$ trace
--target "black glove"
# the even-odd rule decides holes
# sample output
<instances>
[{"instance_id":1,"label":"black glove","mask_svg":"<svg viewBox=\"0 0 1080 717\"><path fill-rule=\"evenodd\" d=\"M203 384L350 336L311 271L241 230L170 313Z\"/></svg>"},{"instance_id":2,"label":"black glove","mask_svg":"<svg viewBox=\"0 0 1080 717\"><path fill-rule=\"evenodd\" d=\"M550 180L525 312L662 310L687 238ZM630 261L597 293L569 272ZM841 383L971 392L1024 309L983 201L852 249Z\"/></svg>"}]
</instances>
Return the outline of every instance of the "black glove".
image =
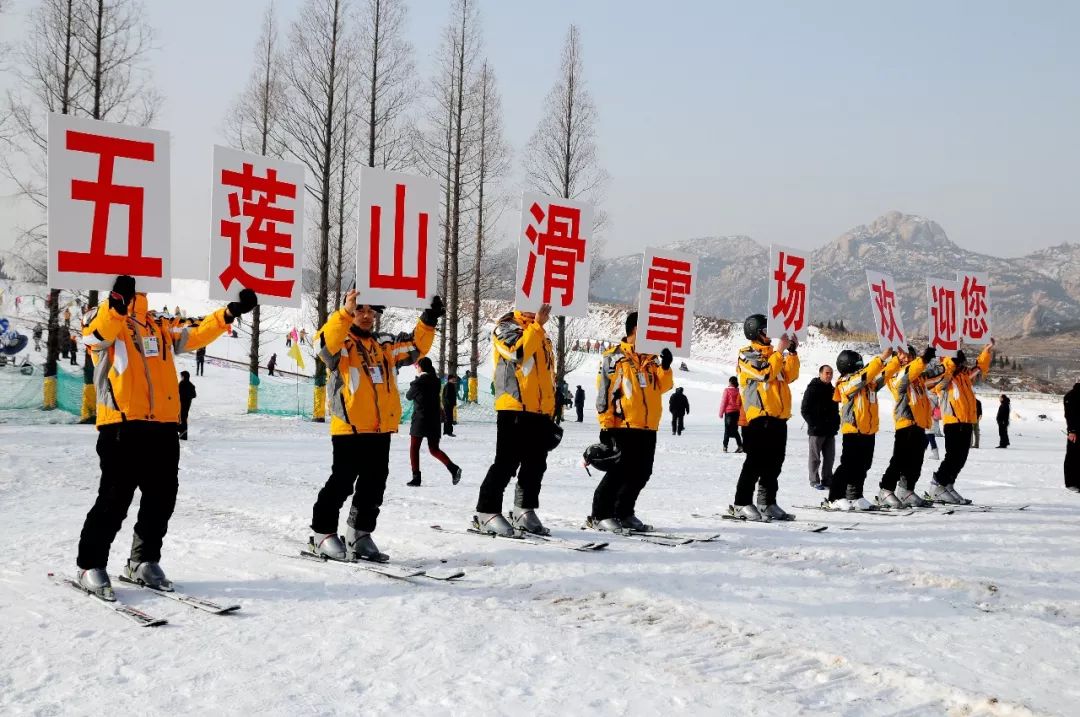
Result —
<instances>
[{"instance_id":1,"label":"black glove","mask_svg":"<svg viewBox=\"0 0 1080 717\"><path fill-rule=\"evenodd\" d=\"M113 287L109 295L109 306L118 313L122 315L126 315L128 305L134 297L136 292L136 281L134 277L127 275L121 275L116 278Z\"/></svg>"},{"instance_id":2,"label":"black glove","mask_svg":"<svg viewBox=\"0 0 1080 717\"><path fill-rule=\"evenodd\" d=\"M787 351L791 354L797 354L798 344L799 346L798 337L795 335L793 335L790 340L790 344Z\"/></svg>"},{"instance_id":3,"label":"black glove","mask_svg":"<svg viewBox=\"0 0 1080 717\"><path fill-rule=\"evenodd\" d=\"M662 369L667 370L671 367L673 360L673 356L671 352L668 348L664 348L661 352L660 356Z\"/></svg>"},{"instance_id":4,"label":"black glove","mask_svg":"<svg viewBox=\"0 0 1080 717\"><path fill-rule=\"evenodd\" d=\"M257 295L253 290L245 288L240 291L239 297L239 301L231 302L227 304L226 323L230 323L237 317L250 312L258 305Z\"/></svg>"},{"instance_id":5,"label":"black glove","mask_svg":"<svg viewBox=\"0 0 1080 717\"><path fill-rule=\"evenodd\" d=\"M436 295L432 298L430 307L424 310L420 318L423 323L430 327L435 327L439 319L445 315L446 311L443 301L440 296Z\"/></svg>"},{"instance_id":6,"label":"black glove","mask_svg":"<svg viewBox=\"0 0 1080 717\"><path fill-rule=\"evenodd\" d=\"M923 359L925 363L929 363L936 358L936 349L932 346L927 346L922 355L922 359Z\"/></svg>"}]
</instances>

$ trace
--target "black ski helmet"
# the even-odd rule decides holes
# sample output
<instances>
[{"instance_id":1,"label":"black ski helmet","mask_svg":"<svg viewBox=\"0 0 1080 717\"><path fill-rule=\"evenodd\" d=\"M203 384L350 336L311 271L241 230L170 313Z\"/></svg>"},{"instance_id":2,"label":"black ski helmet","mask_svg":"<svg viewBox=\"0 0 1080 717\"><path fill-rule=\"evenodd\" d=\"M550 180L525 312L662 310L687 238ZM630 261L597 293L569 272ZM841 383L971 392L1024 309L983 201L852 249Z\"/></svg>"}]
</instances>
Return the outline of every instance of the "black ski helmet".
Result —
<instances>
[{"instance_id":1,"label":"black ski helmet","mask_svg":"<svg viewBox=\"0 0 1080 717\"><path fill-rule=\"evenodd\" d=\"M961 367L965 366L967 361L965 352L962 350L957 350L955 357L954 362L957 366Z\"/></svg>"},{"instance_id":2,"label":"black ski helmet","mask_svg":"<svg viewBox=\"0 0 1080 717\"><path fill-rule=\"evenodd\" d=\"M601 443L596 443L587 447L583 453L583 457L586 467L592 467L605 472L609 471L616 466L621 458L621 452L618 448Z\"/></svg>"},{"instance_id":3,"label":"black ski helmet","mask_svg":"<svg viewBox=\"0 0 1080 717\"><path fill-rule=\"evenodd\" d=\"M755 341L759 339L762 332L766 331L767 323L767 319L765 315L761 314L755 314L747 317L744 321L744 334L747 340Z\"/></svg>"},{"instance_id":4,"label":"black ski helmet","mask_svg":"<svg viewBox=\"0 0 1080 717\"><path fill-rule=\"evenodd\" d=\"M838 355L836 361L836 367L841 375L848 375L856 372L864 368L863 356L854 350L843 350Z\"/></svg>"}]
</instances>

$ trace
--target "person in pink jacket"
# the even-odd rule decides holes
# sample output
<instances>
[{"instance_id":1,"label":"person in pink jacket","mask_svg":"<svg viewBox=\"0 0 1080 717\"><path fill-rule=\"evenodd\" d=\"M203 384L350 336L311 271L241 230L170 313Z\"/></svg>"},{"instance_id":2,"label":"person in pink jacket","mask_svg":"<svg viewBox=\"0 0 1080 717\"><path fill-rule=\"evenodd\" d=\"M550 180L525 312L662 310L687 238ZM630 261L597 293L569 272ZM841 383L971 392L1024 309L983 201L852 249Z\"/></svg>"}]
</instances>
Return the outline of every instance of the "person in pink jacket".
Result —
<instances>
[{"instance_id":1,"label":"person in pink jacket","mask_svg":"<svg viewBox=\"0 0 1080 717\"><path fill-rule=\"evenodd\" d=\"M729 385L725 390L722 396L719 415L724 419L725 430L723 441L723 452L728 452L729 439L733 437L737 445L735 453L743 453L743 446L739 431L739 421L742 401L738 388L738 382L736 377L732 376L729 380Z\"/></svg>"}]
</instances>

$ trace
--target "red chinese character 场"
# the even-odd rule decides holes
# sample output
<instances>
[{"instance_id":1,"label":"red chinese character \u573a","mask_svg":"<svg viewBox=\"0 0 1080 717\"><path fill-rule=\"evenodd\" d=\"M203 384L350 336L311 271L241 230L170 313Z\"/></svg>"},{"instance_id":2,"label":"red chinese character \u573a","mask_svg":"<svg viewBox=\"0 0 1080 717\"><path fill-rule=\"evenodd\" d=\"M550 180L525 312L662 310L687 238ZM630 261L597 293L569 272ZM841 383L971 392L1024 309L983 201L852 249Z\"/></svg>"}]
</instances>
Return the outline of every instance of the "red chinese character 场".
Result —
<instances>
[{"instance_id":1,"label":"red chinese character \u573a","mask_svg":"<svg viewBox=\"0 0 1080 717\"><path fill-rule=\"evenodd\" d=\"M68 150L99 155L97 181L73 179L71 185L71 199L92 202L94 206L89 252L59 251L57 261L58 271L102 274L127 274L144 277L162 277L163 263L161 258L142 256L143 228L144 188L117 184L113 182L116 162L120 158L154 163L155 148L153 143L99 135L68 130L65 134L65 146ZM111 207L116 205L127 206L128 231L127 254L107 254L108 225Z\"/></svg>"},{"instance_id":2,"label":"red chinese character \u573a","mask_svg":"<svg viewBox=\"0 0 1080 717\"><path fill-rule=\"evenodd\" d=\"M988 311L987 302L987 287L983 284L979 284L977 278L973 276L965 276L961 290L961 297L964 307L963 335L970 339L977 340L983 338L989 329L986 317Z\"/></svg>"},{"instance_id":3,"label":"red chinese character \u573a","mask_svg":"<svg viewBox=\"0 0 1080 717\"><path fill-rule=\"evenodd\" d=\"M692 288L691 264L688 262L655 256L647 274L646 285L650 292L648 317L646 328L646 339L672 343L678 348L682 348L686 297L690 295Z\"/></svg>"},{"instance_id":4,"label":"red chinese character \u573a","mask_svg":"<svg viewBox=\"0 0 1080 717\"><path fill-rule=\"evenodd\" d=\"M887 282L883 279L880 283L871 285L873 298L881 319L879 334L888 344L893 345L904 342L904 337L895 317L896 301L895 292L888 288Z\"/></svg>"},{"instance_id":5,"label":"red chinese character \u573a","mask_svg":"<svg viewBox=\"0 0 1080 717\"><path fill-rule=\"evenodd\" d=\"M232 220L221 220L220 233L230 241L230 263L218 278L227 290L234 280L260 294L287 298L291 296L295 279L275 279L276 268L294 268L295 256L292 250L293 234L279 231L279 224L293 225L295 210L275 206L281 197L295 199L297 191L295 184L279 180L275 169L269 167L265 177L256 175L252 164L244 162L241 172L222 170L221 184L241 190L231 192L228 197L229 212ZM245 269L243 264L257 264L263 267L262 276L254 276ZM239 217L251 219L243 232Z\"/></svg>"},{"instance_id":6,"label":"red chinese character \u573a","mask_svg":"<svg viewBox=\"0 0 1080 717\"><path fill-rule=\"evenodd\" d=\"M771 310L773 319L782 317L785 331L797 332L805 326L806 290L805 283L798 280L801 273L805 266L805 259L782 251L778 255L777 267L774 272L773 277L776 283L776 303Z\"/></svg>"},{"instance_id":7,"label":"red chinese character \u573a","mask_svg":"<svg viewBox=\"0 0 1080 717\"><path fill-rule=\"evenodd\" d=\"M952 351L958 350L959 340L956 334L956 292L945 287L933 286L931 290L932 303L930 310L931 343L934 347Z\"/></svg>"},{"instance_id":8,"label":"red chinese character \u573a","mask_svg":"<svg viewBox=\"0 0 1080 717\"><path fill-rule=\"evenodd\" d=\"M371 288L393 289L415 292L418 298L426 298L427 276L427 256L429 215L425 211L418 214L417 272L415 276L406 275L404 269L405 216L406 184L396 184L395 189L394 236L393 253L393 274L383 274L380 266L381 250L380 242L382 206L372 205L370 209L370 250L369 283Z\"/></svg>"},{"instance_id":9,"label":"red chinese character \u573a","mask_svg":"<svg viewBox=\"0 0 1080 717\"><path fill-rule=\"evenodd\" d=\"M534 203L529 211L537 223L547 220L546 229L540 232L531 223L524 232L533 246L529 256L522 289L526 296L531 296L537 256L544 256L543 304L551 304L553 290L561 291L561 307L573 304L576 265L585 261L586 242L580 235L581 211L576 208L550 204L546 216L539 204Z\"/></svg>"}]
</instances>

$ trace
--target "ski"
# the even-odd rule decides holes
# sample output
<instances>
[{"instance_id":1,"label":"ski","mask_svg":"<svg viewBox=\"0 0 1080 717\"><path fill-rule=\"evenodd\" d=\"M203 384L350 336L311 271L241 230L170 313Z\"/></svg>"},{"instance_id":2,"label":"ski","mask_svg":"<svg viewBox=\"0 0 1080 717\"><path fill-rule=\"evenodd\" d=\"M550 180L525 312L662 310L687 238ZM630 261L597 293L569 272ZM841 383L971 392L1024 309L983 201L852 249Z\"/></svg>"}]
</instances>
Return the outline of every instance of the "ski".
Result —
<instances>
[{"instance_id":1,"label":"ski","mask_svg":"<svg viewBox=\"0 0 1080 717\"><path fill-rule=\"evenodd\" d=\"M85 589L74 579L56 575L48 572L48 577L55 583L59 585L65 585L86 596L92 597L93 601L111 610L117 614L143 627L154 627L167 624L167 620L163 618L157 618L143 611L118 601L108 601Z\"/></svg>"},{"instance_id":2,"label":"ski","mask_svg":"<svg viewBox=\"0 0 1080 717\"><path fill-rule=\"evenodd\" d=\"M440 525L431 525L432 529L443 533L472 535L496 539L511 540L522 544L546 546L563 548L581 552L591 552L604 549L608 546L608 542L590 541L575 541L552 536L545 536L518 534L511 536L502 536L483 532L473 528L463 529L446 528Z\"/></svg>"},{"instance_id":3,"label":"ski","mask_svg":"<svg viewBox=\"0 0 1080 717\"><path fill-rule=\"evenodd\" d=\"M425 577L442 581L451 581L464 576L464 571L459 570L429 574L424 568L362 560L354 561L334 560L307 550L301 550L298 557L310 561L322 563L335 563L370 572L376 573L390 578L409 581L413 578Z\"/></svg>"},{"instance_id":4,"label":"ski","mask_svg":"<svg viewBox=\"0 0 1080 717\"><path fill-rule=\"evenodd\" d=\"M647 543L669 547L676 547L693 543L695 539L684 536L678 536L656 535L648 533L620 530L618 531L601 531L605 535L611 535ZM581 530L594 530L586 526L582 526Z\"/></svg>"},{"instance_id":5,"label":"ski","mask_svg":"<svg viewBox=\"0 0 1080 717\"><path fill-rule=\"evenodd\" d=\"M203 598L191 595L178 591L165 591L150 587L136 581L131 580L121 574L117 579L121 582L179 602L196 609L218 615L225 615L239 610L241 606L237 604L225 606Z\"/></svg>"},{"instance_id":6,"label":"ski","mask_svg":"<svg viewBox=\"0 0 1080 717\"><path fill-rule=\"evenodd\" d=\"M888 517L904 517L912 515L916 512L915 509L884 509L878 508L871 510L855 511L857 510L838 510L827 508L820 506L798 505L793 506L800 509L815 510L832 514L843 515L848 514L861 516Z\"/></svg>"},{"instance_id":7,"label":"ski","mask_svg":"<svg viewBox=\"0 0 1080 717\"><path fill-rule=\"evenodd\" d=\"M775 520L770 519L758 521L753 521L749 520L744 517L728 514L719 514L720 519L738 521L749 524L797 524L801 522L794 518ZM803 523L804 527L798 527L802 532L819 533L825 532L829 526L810 523Z\"/></svg>"},{"instance_id":8,"label":"ski","mask_svg":"<svg viewBox=\"0 0 1080 717\"><path fill-rule=\"evenodd\" d=\"M630 536L644 536L665 539L675 541L688 540L692 542L715 542L720 540L723 534L719 533L696 536L692 534L673 534L654 531L638 531L630 530L623 533Z\"/></svg>"},{"instance_id":9,"label":"ski","mask_svg":"<svg viewBox=\"0 0 1080 717\"><path fill-rule=\"evenodd\" d=\"M1031 504L1014 505L991 505L971 503L956 504L936 501L931 501L933 504L932 508L943 508L947 509L941 514L951 514L956 511L963 512L1014 512L1025 511Z\"/></svg>"}]
</instances>

